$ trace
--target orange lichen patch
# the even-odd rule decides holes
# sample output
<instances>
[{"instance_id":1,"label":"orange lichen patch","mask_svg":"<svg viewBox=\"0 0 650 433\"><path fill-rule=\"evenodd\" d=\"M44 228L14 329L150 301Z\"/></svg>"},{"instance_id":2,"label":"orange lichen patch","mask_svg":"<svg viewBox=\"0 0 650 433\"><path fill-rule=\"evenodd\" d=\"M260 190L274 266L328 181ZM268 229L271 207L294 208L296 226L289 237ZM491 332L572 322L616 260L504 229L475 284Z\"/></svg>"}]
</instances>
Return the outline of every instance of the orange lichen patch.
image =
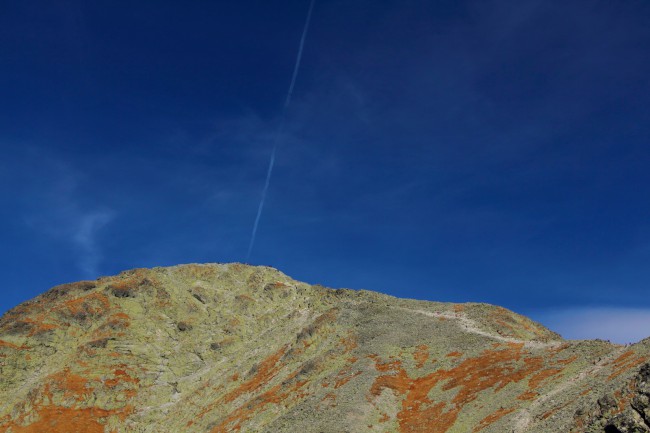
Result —
<instances>
[{"instance_id":1,"label":"orange lichen patch","mask_svg":"<svg viewBox=\"0 0 650 433\"><path fill-rule=\"evenodd\" d=\"M541 419L546 419L550 417L554 414L560 409L558 408L554 408L549 411L541 415Z\"/></svg>"},{"instance_id":2,"label":"orange lichen patch","mask_svg":"<svg viewBox=\"0 0 650 433\"><path fill-rule=\"evenodd\" d=\"M542 415L541 416L542 419L547 419L555 414L573 402L569 401L561 405L550 410Z\"/></svg>"},{"instance_id":3,"label":"orange lichen patch","mask_svg":"<svg viewBox=\"0 0 650 433\"><path fill-rule=\"evenodd\" d=\"M464 311L465 309L465 305L461 304L455 304L453 307L453 311L457 313L460 313Z\"/></svg>"},{"instance_id":4,"label":"orange lichen patch","mask_svg":"<svg viewBox=\"0 0 650 433\"><path fill-rule=\"evenodd\" d=\"M477 357L463 360L460 364L448 370L441 369L423 377L410 378L399 361L388 363L381 363L377 356L373 357L377 371L391 373L378 376L370 389L371 395L378 396L385 389L390 389L398 395L403 395L402 409L397 415L401 432L410 432L427 431L431 423L435 423L437 432L443 433L453 426L463 406L475 400L480 392L488 389L499 390L508 384L518 382L540 370L544 364L543 357L529 356L523 349L523 344L508 343L503 350L486 350ZM447 409L448 403L431 401L427 395L438 383L442 383L442 391L457 390Z\"/></svg>"},{"instance_id":5,"label":"orange lichen patch","mask_svg":"<svg viewBox=\"0 0 650 433\"><path fill-rule=\"evenodd\" d=\"M503 417L513 412L515 408L502 408L489 415L482 420L480 422L473 430L474 433L479 431L483 429L497 421Z\"/></svg>"},{"instance_id":6,"label":"orange lichen patch","mask_svg":"<svg viewBox=\"0 0 650 433\"><path fill-rule=\"evenodd\" d=\"M110 388L113 388L122 383L126 383L139 384L140 380L129 375L125 370L121 369L117 369L113 371L114 377L113 379L104 380L104 384Z\"/></svg>"},{"instance_id":7,"label":"orange lichen patch","mask_svg":"<svg viewBox=\"0 0 650 433\"><path fill-rule=\"evenodd\" d=\"M390 416L387 414L386 413L382 413L382 415L379 419L378 422L380 423L384 423L389 421L390 420Z\"/></svg>"},{"instance_id":8,"label":"orange lichen patch","mask_svg":"<svg viewBox=\"0 0 650 433\"><path fill-rule=\"evenodd\" d=\"M52 406L47 406L38 409L38 418L34 423L24 426L17 424L12 424L7 427L14 433L41 433L45 432L52 433L104 433L105 425L101 422L110 416L115 414L115 412L96 408L87 408L83 409ZM121 413L123 418L127 413Z\"/></svg>"},{"instance_id":9,"label":"orange lichen patch","mask_svg":"<svg viewBox=\"0 0 650 433\"><path fill-rule=\"evenodd\" d=\"M608 363L608 365L612 365L615 367L619 365L623 364L630 358L634 356L635 352L631 350L628 350L619 356L619 357L612 361Z\"/></svg>"},{"instance_id":10,"label":"orange lichen patch","mask_svg":"<svg viewBox=\"0 0 650 433\"><path fill-rule=\"evenodd\" d=\"M419 368L423 367L429 357L428 346L426 345L418 345L413 356L413 357L416 362L416 367Z\"/></svg>"},{"instance_id":11,"label":"orange lichen patch","mask_svg":"<svg viewBox=\"0 0 650 433\"><path fill-rule=\"evenodd\" d=\"M445 356L447 357L459 357L463 355L461 352L455 351L454 352L450 352L450 353Z\"/></svg>"},{"instance_id":12,"label":"orange lichen patch","mask_svg":"<svg viewBox=\"0 0 650 433\"><path fill-rule=\"evenodd\" d=\"M238 380L239 378L239 372L238 374L237 372L232 375L230 380L234 382Z\"/></svg>"},{"instance_id":13,"label":"orange lichen patch","mask_svg":"<svg viewBox=\"0 0 650 433\"><path fill-rule=\"evenodd\" d=\"M32 336L44 333L51 330L59 328L60 326L55 324L49 323L43 323L43 320L45 320L45 314L40 314L37 319L27 318L23 318L22 321L31 325L31 329L27 337L32 337Z\"/></svg>"},{"instance_id":14,"label":"orange lichen patch","mask_svg":"<svg viewBox=\"0 0 650 433\"><path fill-rule=\"evenodd\" d=\"M363 373L360 371L358 371L354 373L353 374L338 378L335 383L334 388L337 389L344 385L354 378L358 376Z\"/></svg>"},{"instance_id":15,"label":"orange lichen patch","mask_svg":"<svg viewBox=\"0 0 650 433\"><path fill-rule=\"evenodd\" d=\"M125 272L114 278L110 278L106 287L107 291L117 298L133 297L137 296L139 292L145 292L152 293L154 288L156 288L156 301L164 301L166 297L164 289L160 290L160 282L152 272L146 269L136 269L134 270Z\"/></svg>"},{"instance_id":16,"label":"orange lichen patch","mask_svg":"<svg viewBox=\"0 0 650 433\"><path fill-rule=\"evenodd\" d=\"M611 380L632 369L647 361L648 357L634 355L636 354L632 351L627 351L611 363L612 367L612 373L608 376L607 380Z\"/></svg>"},{"instance_id":17,"label":"orange lichen patch","mask_svg":"<svg viewBox=\"0 0 650 433\"><path fill-rule=\"evenodd\" d=\"M376 354L372 354L367 356L375 362L375 367L378 371L383 372L388 372L396 370L401 368L401 362L400 360L382 363L378 355Z\"/></svg>"},{"instance_id":18,"label":"orange lichen patch","mask_svg":"<svg viewBox=\"0 0 650 433\"><path fill-rule=\"evenodd\" d=\"M540 338L546 338L550 337L548 329L545 328L529 320L528 318L519 316L515 316L519 325L521 326L527 331L533 334L533 336Z\"/></svg>"},{"instance_id":19,"label":"orange lichen patch","mask_svg":"<svg viewBox=\"0 0 650 433\"><path fill-rule=\"evenodd\" d=\"M635 359L628 363L624 366L621 367L621 369L613 373L609 376L608 377L609 380L613 379L618 376L625 372L635 368L644 363L648 361L648 357L642 356Z\"/></svg>"},{"instance_id":20,"label":"orange lichen patch","mask_svg":"<svg viewBox=\"0 0 650 433\"><path fill-rule=\"evenodd\" d=\"M519 349L523 348L525 344L523 343L507 342L506 341L505 346L512 349Z\"/></svg>"},{"instance_id":21,"label":"orange lichen patch","mask_svg":"<svg viewBox=\"0 0 650 433\"><path fill-rule=\"evenodd\" d=\"M334 307L314 319L314 321L302 329L298 335L298 340L307 340L312 338L315 334L320 332L325 326L335 321L339 312L339 308ZM339 340L344 347L349 348L347 351L351 350L356 347L356 341L349 332L348 337L344 337Z\"/></svg>"},{"instance_id":22,"label":"orange lichen patch","mask_svg":"<svg viewBox=\"0 0 650 433\"><path fill-rule=\"evenodd\" d=\"M533 400L538 397L539 394L536 392L530 391L526 391L517 397L518 400L526 401L531 400Z\"/></svg>"},{"instance_id":23,"label":"orange lichen patch","mask_svg":"<svg viewBox=\"0 0 650 433\"><path fill-rule=\"evenodd\" d=\"M54 392L62 392L65 398L73 398L78 401L85 399L94 389L88 385L89 379L71 372L69 368L66 369L58 373L48 376L44 391L44 394L51 399Z\"/></svg>"},{"instance_id":24,"label":"orange lichen patch","mask_svg":"<svg viewBox=\"0 0 650 433\"><path fill-rule=\"evenodd\" d=\"M339 340L342 345L343 345L346 352L352 351L354 349L358 347L357 341L356 340L353 336L351 332L348 332L348 338L344 337Z\"/></svg>"},{"instance_id":25,"label":"orange lichen patch","mask_svg":"<svg viewBox=\"0 0 650 433\"><path fill-rule=\"evenodd\" d=\"M300 371L298 370L291 374L280 384L274 386L267 391L245 403L230 414L218 425L211 430L211 433L222 433L237 432L241 431L242 425L257 413L263 410L267 405L274 404L279 404L291 400L298 400L303 398L308 394L298 392L308 381L293 381Z\"/></svg>"},{"instance_id":26,"label":"orange lichen patch","mask_svg":"<svg viewBox=\"0 0 650 433\"><path fill-rule=\"evenodd\" d=\"M376 378L372 386L370 391L372 395L379 396L384 389L390 389L400 395L405 394L413 385L413 380L409 377L404 369L402 369L401 365L396 365L397 370L397 374L387 375L382 375ZM379 370L381 364L379 364L375 367L380 371L390 371L388 370ZM387 364L383 364L384 367Z\"/></svg>"},{"instance_id":27,"label":"orange lichen patch","mask_svg":"<svg viewBox=\"0 0 650 433\"><path fill-rule=\"evenodd\" d=\"M286 352L288 346L285 346L264 360L257 369L257 371L252 378L242 383L234 390L230 392L223 397L224 402L228 403L231 402L243 394L253 391L259 388L270 381L278 372L281 367L277 365L279 360Z\"/></svg>"},{"instance_id":28,"label":"orange lichen patch","mask_svg":"<svg viewBox=\"0 0 650 433\"><path fill-rule=\"evenodd\" d=\"M89 378L71 372L68 367L62 371L47 377L45 385L43 389L43 395L51 402L53 394L62 394L64 398L73 400L78 403L82 403L94 392L97 387L101 387L101 383L99 380L93 381ZM108 388L115 388L117 385L126 383L138 385L139 379L131 376L125 371L126 365L120 364L113 372L115 378L106 380L102 384ZM125 390L126 397L133 397L133 390Z\"/></svg>"},{"instance_id":29,"label":"orange lichen patch","mask_svg":"<svg viewBox=\"0 0 650 433\"><path fill-rule=\"evenodd\" d=\"M521 326L528 331L535 333L537 332L537 329L530 324L532 323L528 323L526 320L522 320L520 321L519 321Z\"/></svg>"},{"instance_id":30,"label":"orange lichen patch","mask_svg":"<svg viewBox=\"0 0 650 433\"><path fill-rule=\"evenodd\" d=\"M240 384L221 398L207 405L197 416L201 417L210 412L215 408L225 404L230 403L248 393L258 390L270 382L278 373L283 365L279 361L289 348L287 344L280 349L263 360L256 368L255 374L249 379Z\"/></svg>"},{"instance_id":31,"label":"orange lichen patch","mask_svg":"<svg viewBox=\"0 0 650 433\"><path fill-rule=\"evenodd\" d=\"M222 384L215 386L213 386L209 380L204 382L201 386L196 389L192 391L190 400L195 401L204 401L207 396L221 395L224 388ZM195 423L193 421L189 421L186 425L188 427ZM211 410L217 406L218 402L215 402L210 409ZM204 413L201 413L200 416L204 416ZM209 410L206 410L205 413L209 412Z\"/></svg>"},{"instance_id":32,"label":"orange lichen patch","mask_svg":"<svg viewBox=\"0 0 650 433\"><path fill-rule=\"evenodd\" d=\"M107 410L85 405L95 389L90 383L90 379L83 377L66 369L46 377L43 387L30 391L28 404L22 406L22 410L17 413L12 420L8 417L0 421L0 430L18 433L38 433L43 432L60 433L103 432L108 417L116 416L123 421L133 411L133 407L127 405L113 410ZM53 401L63 401L60 405L54 404Z\"/></svg>"},{"instance_id":33,"label":"orange lichen patch","mask_svg":"<svg viewBox=\"0 0 650 433\"><path fill-rule=\"evenodd\" d=\"M614 396L616 403L617 401L617 406L616 410L614 414L618 414L623 412L625 409L629 401L629 396L625 396L624 398L621 390L617 390L614 392Z\"/></svg>"},{"instance_id":34,"label":"orange lichen patch","mask_svg":"<svg viewBox=\"0 0 650 433\"><path fill-rule=\"evenodd\" d=\"M59 326L54 324L46 323L40 323L39 325L32 330L28 336L32 336L52 330L59 328Z\"/></svg>"},{"instance_id":35,"label":"orange lichen patch","mask_svg":"<svg viewBox=\"0 0 650 433\"><path fill-rule=\"evenodd\" d=\"M569 364L577 360L579 356L575 355L569 358L558 360L555 361L555 363L565 365Z\"/></svg>"},{"instance_id":36,"label":"orange lichen patch","mask_svg":"<svg viewBox=\"0 0 650 433\"><path fill-rule=\"evenodd\" d=\"M338 372L334 385L334 388L337 389L344 385L354 378L363 373L359 371L352 373L353 364L357 362L358 358L354 357L349 358L350 364Z\"/></svg>"},{"instance_id":37,"label":"orange lichen patch","mask_svg":"<svg viewBox=\"0 0 650 433\"><path fill-rule=\"evenodd\" d=\"M92 293L92 294L69 300L63 303L58 309L66 309L70 315L74 316L86 314L95 315L101 315L107 312L110 308L110 304L107 296L99 293Z\"/></svg>"},{"instance_id":38,"label":"orange lichen patch","mask_svg":"<svg viewBox=\"0 0 650 433\"><path fill-rule=\"evenodd\" d=\"M95 332L95 338L100 338L99 334L103 332L107 334L101 336L115 336L115 331L119 330L123 330L131 325L131 317L124 313L119 312L109 316L106 320Z\"/></svg>"},{"instance_id":39,"label":"orange lichen patch","mask_svg":"<svg viewBox=\"0 0 650 433\"><path fill-rule=\"evenodd\" d=\"M122 313L117 313L109 316L106 322L110 325L118 325L125 328L131 325L131 318L128 314Z\"/></svg>"},{"instance_id":40,"label":"orange lichen patch","mask_svg":"<svg viewBox=\"0 0 650 433\"><path fill-rule=\"evenodd\" d=\"M20 346L17 345L3 340L0 340L0 348L3 347L9 348L11 349L22 350L29 349L29 347L24 345Z\"/></svg>"},{"instance_id":41,"label":"orange lichen patch","mask_svg":"<svg viewBox=\"0 0 650 433\"><path fill-rule=\"evenodd\" d=\"M553 368L551 369L543 370L533 376L529 381L529 388L533 390L539 388L540 384L545 380L549 378L557 375L564 370L560 368Z\"/></svg>"},{"instance_id":42,"label":"orange lichen patch","mask_svg":"<svg viewBox=\"0 0 650 433\"><path fill-rule=\"evenodd\" d=\"M498 333L512 337L525 338L535 337L540 338L547 338L551 335L547 329L538 325L526 318L518 315L502 307L495 307L491 312L489 316L492 321L500 327L497 331Z\"/></svg>"},{"instance_id":43,"label":"orange lichen patch","mask_svg":"<svg viewBox=\"0 0 650 433\"><path fill-rule=\"evenodd\" d=\"M522 327L519 322L513 314L509 311L504 308L500 307L496 307L490 312L489 316L494 322L501 326L501 333L513 336L517 336L521 333Z\"/></svg>"}]
</instances>

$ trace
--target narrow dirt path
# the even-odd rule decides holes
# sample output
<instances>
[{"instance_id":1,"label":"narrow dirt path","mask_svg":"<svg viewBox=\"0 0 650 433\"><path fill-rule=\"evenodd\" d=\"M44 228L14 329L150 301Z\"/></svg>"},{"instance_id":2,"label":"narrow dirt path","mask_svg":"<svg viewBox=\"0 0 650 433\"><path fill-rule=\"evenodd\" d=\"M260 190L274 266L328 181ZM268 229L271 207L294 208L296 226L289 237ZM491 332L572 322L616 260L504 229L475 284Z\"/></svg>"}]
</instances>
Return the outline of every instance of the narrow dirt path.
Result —
<instances>
[{"instance_id":1,"label":"narrow dirt path","mask_svg":"<svg viewBox=\"0 0 650 433\"><path fill-rule=\"evenodd\" d=\"M522 344L528 348L541 348L556 347L564 343L563 341L544 342L518 339L504 336L484 330L480 326L476 321L459 312L452 313L434 312L405 308L407 307L391 307L398 309L435 318L452 320L456 321L461 328L468 333L484 336L491 339L509 343Z\"/></svg>"}]
</instances>

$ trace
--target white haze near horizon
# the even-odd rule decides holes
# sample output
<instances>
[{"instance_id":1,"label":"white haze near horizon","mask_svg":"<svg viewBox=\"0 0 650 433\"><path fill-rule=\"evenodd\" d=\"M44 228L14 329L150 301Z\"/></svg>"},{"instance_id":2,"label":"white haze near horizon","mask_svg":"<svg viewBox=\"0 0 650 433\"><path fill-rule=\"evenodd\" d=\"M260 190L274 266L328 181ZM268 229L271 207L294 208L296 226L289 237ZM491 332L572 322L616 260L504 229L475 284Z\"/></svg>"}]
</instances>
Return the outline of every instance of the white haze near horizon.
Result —
<instances>
[{"instance_id":1,"label":"white haze near horizon","mask_svg":"<svg viewBox=\"0 0 650 433\"><path fill-rule=\"evenodd\" d=\"M594 308L576 308L547 311L540 311L530 316L548 328L558 333L566 339L601 339L620 344L635 343L650 336L650 309L592 307Z\"/></svg>"}]
</instances>

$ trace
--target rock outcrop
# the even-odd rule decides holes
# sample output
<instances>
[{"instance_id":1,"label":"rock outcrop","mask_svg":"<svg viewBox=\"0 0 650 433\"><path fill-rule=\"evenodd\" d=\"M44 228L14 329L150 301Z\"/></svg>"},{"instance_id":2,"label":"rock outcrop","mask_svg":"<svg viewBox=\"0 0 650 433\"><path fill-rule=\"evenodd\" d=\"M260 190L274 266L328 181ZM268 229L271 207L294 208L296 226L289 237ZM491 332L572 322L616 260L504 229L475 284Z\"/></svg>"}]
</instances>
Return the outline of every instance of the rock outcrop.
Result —
<instances>
[{"instance_id":1,"label":"rock outcrop","mask_svg":"<svg viewBox=\"0 0 650 433\"><path fill-rule=\"evenodd\" d=\"M531 320L500 307L477 303L453 304L399 299L374 292L327 288L300 283L271 268L232 264L207 264L127 271L117 276L59 286L11 310L0 319L0 433L46 432L87 433L112 432L486 432L650 432L650 342L621 346L602 341L568 341Z\"/></svg>"}]
</instances>

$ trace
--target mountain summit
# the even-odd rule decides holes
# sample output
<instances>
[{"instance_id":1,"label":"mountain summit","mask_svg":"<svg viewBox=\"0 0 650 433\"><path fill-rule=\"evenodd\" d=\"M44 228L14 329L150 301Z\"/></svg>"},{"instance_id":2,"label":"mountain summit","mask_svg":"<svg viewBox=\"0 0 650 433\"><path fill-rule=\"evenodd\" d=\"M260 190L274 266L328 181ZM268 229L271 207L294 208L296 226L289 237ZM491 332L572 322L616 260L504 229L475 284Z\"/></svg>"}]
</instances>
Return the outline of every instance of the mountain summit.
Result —
<instances>
[{"instance_id":1,"label":"mountain summit","mask_svg":"<svg viewBox=\"0 0 650 433\"><path fill-rule=\"evenodd\" d=\"M650 341L623 347L602 341L568 341L531 320L500 307L477 303L455 304L400 299L374 292L327 288L295 281L275 269L237 264L207 264L131 270L112 277L61 285L7 312L0 320L0 433L50 432L82 433L144 432L351 432L500 432L650 432Z\"/></svg>"}]
</instances>

